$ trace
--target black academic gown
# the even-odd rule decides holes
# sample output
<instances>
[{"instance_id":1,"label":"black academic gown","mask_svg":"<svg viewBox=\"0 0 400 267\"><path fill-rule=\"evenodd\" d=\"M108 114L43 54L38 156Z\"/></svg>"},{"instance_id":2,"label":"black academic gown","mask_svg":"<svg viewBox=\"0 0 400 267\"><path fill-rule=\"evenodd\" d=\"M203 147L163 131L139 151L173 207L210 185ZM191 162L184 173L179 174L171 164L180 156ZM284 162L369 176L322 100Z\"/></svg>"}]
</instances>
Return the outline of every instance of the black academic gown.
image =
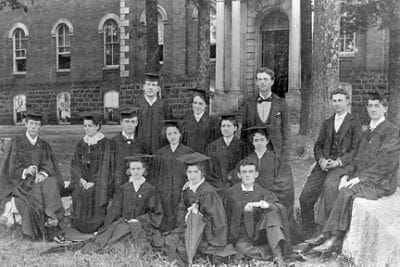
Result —
<instances>
[{"instance_id":1,"label":"black academic gown","mask_svg":"<svg viewBox=\"0 0 400 267\"><path fill-rule=\"evenodd\" d=\"M49 144L45 141L38 137L35 146L31 144L25 135L19 135L12 139L11 144L6 151L0 174L0 214L3 213L5 204L13 197L15 198L15 203L21 216L22 226L22 230L25 235L35 240L41 239L45 236L50 239L58 232L43 226L48 218L61 220L64 214L64 210L62 204L59 190L64 188L64 183L55 157ZM45 172L48 176L45 180L39 183L35 183L35 177L31 175L27 175L26 179L22 179L23 170L34 164L39 172Z\"/></svg>"},{"instance_id":2,"label":"black academic gown","mask_svg":"<svg viewBox=\"0 0 400 267\"><path fill-rule=\"evenodd\" d=\"M152 153L152 154L156 154L159 148L168 143L164 137L163 139L162 132L163 120L172 119L172 110L164 99L157 99L155 103L151 107L144 97L140 97L138 105L139 111L138 136L139 140L140 139L148 145Z\"/></svg>"},{"instance_id":3,"label":"black academic gown","mask_svg":"<svg viewBox=\"0 0 400 267\"><path fill-rule=\"evenodd\" d=\"M267 260L274 256L270 253L279 249L284 249L285 254L291 252L291 243L288 226L288 222L286 210L279 202L275 194L268 190L266 190L256 184L253 187L253 191L243 191L241 184L237 184L229 188L225 189L220 193L223 197L225 209L229 225L229 242L235 245L236 249L243 254L256 259ZM261 200L267 201L270 206L268 209L254 208L252 212L243 211L247 203L260 201Z\"/></svg>"},{"instance_id":4,"label":"black academic gown","mask_svg":"<svg viewBox=\"0 0 400 267\"><path fill-rule=\"evenodd\" d=\"M197 152L204 154L206 149L208 145L217 138L220 134L219 123L217 119L205 113L198 122L195 118L192 111L184 120L182 126L183 132L182 143L187 146L192 148Z\"/></svg>"},{"instance_id":5,"label":"black academic gown","mask_svg":"<svg viewBox=\"0 0 400 267\"><path fill-rule=\"evenodd\" d=\"M82 232L88 233L93 232L99 228L103 223L106 213L106 209L109 198L108 194L111 183L111 154L110 143L108 139L104 137L95 144L90 146L82 140L78 142L71 164L71 183L70 187L73 191L72 195L73 207L73 226ZM88 182L93 182L95 185L87 190L84 190L80 185L80 178L84 179Z\"/></svg>"},{"instance_id":6,"label":"black academic gown","mask_svg":"<svg viewBox=\"0 0 400 267\"><path fill-rule=\"evenodd\" d=\"M136 192L131 182L127 182L119 187L113 200L108 210L106 219L103 228L96 237L86 242L82 250L83 253L97 252L98 253L105 252L113 248L118 243L129 240L132 241L143 249L154 248L159 248L164 244L159 230L163 219L163 211L160 196L156 188L145 181ZM127 222L132 219L136 219L139 222Z\"/></svg>"},{"instance_id":7,"label":"black academic gown","mask_svg":"<svg viewBox=\"0 0 400 267\"><path fill-rule=\"evenodd\" d=\"M112 197L117 188L124 183L128 181L127 175L126 174L127 166L124 158L128 156L132 156L136 154L151 154L149 147L145 143L140 140L136 138L133 140L129 140L120 133L113 137L110 141L111 145L113 173L112 184L112 188L110 188L110 197Z\"/></svg>"},{"instance_id":8,"label":"black academic gown","mask_svg":"<svg viewBox=\"0 0 400 267\"><path fill-rule=\"evenodd\" d=\"M170 230L176 227L177 207L182 189L187 180L186 171L186 166L181 162L177 160L177 157L194 152L193 149L181 144L179 144L174 152L171 149L169 144L161 148L157 153L152 165L152 171L150 175L153 179L149 182L154 185L160 192L165 212L165 220L164 225L167 230Z\"/></svg>"},{"instance_id":9,"label":"black academic gown","mask_svg":"<svg viewBox=\"0 0 400 267\"><path fill-rule=\"evenodd\" d=\"M228 147L222 137L218 138L217 140L208 145L206 151L206 155L210 157L209 164L210 176L206 178L209 183L218 188L230 187L232 179L232 171L235 172L235 168L241 159L245 158L248 154L248 145L235 136L234 136Z\"/></svg>"},{"instance_id":10,"label":"black academic gown","mask_svg":"<svg viewBox=\"0 0 400 267\"><path fill-rule=\"evenodd\" d=\"M198 210L203 216L203 221L205 222L205 226L198 250L196 251L203 253L212 254L222 250L224 250L227 240L228 226L222 200L215 188L205 181L197 188L196 193L188 189L183 190L181 194L181 199L177 208L178 212L178 227L169 234L165 239L166 244L168 248L168 254L170 261L176 260L180 263L187 263L187 257L185 245L185 230L186 226L185 217L187 213L187 209L195 203L199 206Z\"/></svg>"}]
</instances>

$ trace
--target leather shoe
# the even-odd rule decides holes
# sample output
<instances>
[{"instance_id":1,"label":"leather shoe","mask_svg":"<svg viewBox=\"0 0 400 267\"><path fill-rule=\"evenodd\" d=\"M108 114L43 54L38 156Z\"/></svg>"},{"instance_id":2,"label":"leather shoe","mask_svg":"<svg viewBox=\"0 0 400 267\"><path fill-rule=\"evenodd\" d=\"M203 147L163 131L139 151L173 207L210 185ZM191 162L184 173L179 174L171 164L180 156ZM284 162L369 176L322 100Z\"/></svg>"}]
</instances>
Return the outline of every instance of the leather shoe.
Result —
<instances>
[{"instance_id":1,"label":"leather shoe","mask_svg":"<svg viewBox=\"0 0 400 267\"><path fill-rule=\"evenodd\" d=\"M314 248L315 251L320 252L327 252L332 249L335 245L337 241L337 238L331 237L322 244Z\"/></svg>"},{"instance_id":2,"label":"leather shoe","mask_svg":"<svg viewBox=\"0 0 400 267\"><path fill-rule=\"evenodd\" d=\"M321 234L315 238L311 239L309 239L305 240L305 243L316 246L322 244L326 239L324 235Z\"/></svg>"}]
</instances>

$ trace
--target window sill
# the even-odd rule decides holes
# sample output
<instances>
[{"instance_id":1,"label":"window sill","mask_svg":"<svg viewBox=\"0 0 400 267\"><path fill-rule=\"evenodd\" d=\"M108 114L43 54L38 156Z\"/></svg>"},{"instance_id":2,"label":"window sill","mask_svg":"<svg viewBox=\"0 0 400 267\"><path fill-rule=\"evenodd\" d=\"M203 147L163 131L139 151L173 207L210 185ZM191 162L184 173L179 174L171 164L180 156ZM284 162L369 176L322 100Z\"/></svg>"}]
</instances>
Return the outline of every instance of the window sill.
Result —
<instances>
[{"instance_id":1,"label":"window sill","mask_svg":"<svg viewBox=\"0 0 400 267\"><path fill-rule=\"evenodd\" d=\"M114 65L116 66L107 66L103 67L103 71L107 71L118 70L119 69L119 65Z\"/></svg>"},{"instance_id":2,"label":"window sill","mask_svg":"<svg viewBox=\"0 0 400 267\"><path fill-rule=\"evenodd\" d=\"M26 76L27 72L13 72L12 75L15 76Z\"/></svg>"},{"instance_id":3,"label":"window sill","mask_svg":"<svg viewBox=\"0 0 400 267\"><path fill-rule=\"evenodd\" d=\"M67 73L71 72L71 69L59 69L55 71L58 73Z\"/></svg>"},{"instance_id":4,"label":"window sill","mask_svg":"<svg viewBox=\"0 0 400 267\"><path fill-rule=\"evenodd\" d=\"M355 56L355 52L339 52L339 57L342 58L354 58Z\"/></svg>"}]
</instances>

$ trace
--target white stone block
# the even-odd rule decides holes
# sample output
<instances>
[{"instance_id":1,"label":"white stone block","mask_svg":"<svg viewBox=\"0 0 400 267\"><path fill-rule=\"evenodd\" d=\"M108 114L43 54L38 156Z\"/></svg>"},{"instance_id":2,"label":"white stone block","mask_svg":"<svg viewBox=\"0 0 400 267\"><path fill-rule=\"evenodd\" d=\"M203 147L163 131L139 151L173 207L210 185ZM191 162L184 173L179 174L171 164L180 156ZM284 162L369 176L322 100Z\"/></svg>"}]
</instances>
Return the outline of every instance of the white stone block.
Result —
<instances>
[{"instance_id":1,"label":"white stone block","mask_svg":"<svg viewBox=\"0 0 400 267\"><path fill-rule=\"evenodd\" d=\"M128 65L129 63L129 58L120 58L120 64L123 65Z\"/></svg>"},{"instance_id":2,"label":"white stone block","mask_svg":"<svg viewBox=\"0 0 400 267\"><path fill-rule=\"evenodd\" d=\"M126 20L121 18L120 25L120 27L128 27L129 25L129 20Z\"/></svg>"},{"instance_id":3,"label":"white stone block","mask_svg":"<svg viewBox=\"0 0 400 267\"><path fill-rule=\"evenodd\" d=\"M129 77L129 71L120 71L120 77Z\"/></svg>"},{"instance_id":4,"label":"white stone block","mask_svg":"<svg viewBox=\"0 0 400 267\"><path fill-rule=\"evenodd\" d=\"M130 8L128 7L121 7L120 10L120 14L129 14L130 10Z\"/></svg>"},{"instance_id":5,"label":"white stone block","mask_svg":"<svg viewBox=\"0 0 400 267\"><path fill-rule=\"evenodd\" d=\"M120 48L120 52L129 52L129 46L125 45L122 46L121 44Z\"/></svg>"}]
</instances>

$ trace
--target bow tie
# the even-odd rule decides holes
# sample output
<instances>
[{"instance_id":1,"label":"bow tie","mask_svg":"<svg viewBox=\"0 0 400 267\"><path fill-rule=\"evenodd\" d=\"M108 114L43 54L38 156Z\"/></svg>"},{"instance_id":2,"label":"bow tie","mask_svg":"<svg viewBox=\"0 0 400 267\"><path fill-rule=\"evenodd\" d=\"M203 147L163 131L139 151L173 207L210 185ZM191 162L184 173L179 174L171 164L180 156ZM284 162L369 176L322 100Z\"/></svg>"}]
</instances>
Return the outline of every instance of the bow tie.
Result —
<instances>
[{"instance_id":1,"label":"bow tie","mask_svg":"<svg viewBox=\"0 0 400 267\"><path fill-rule=\"evenodd\" d=\"M272 97L271 96L266 98L265 99L260 97L257 98L257 102L260 103L267 102L271 102L272 101Z\"/></svg>"}]
</instances>

